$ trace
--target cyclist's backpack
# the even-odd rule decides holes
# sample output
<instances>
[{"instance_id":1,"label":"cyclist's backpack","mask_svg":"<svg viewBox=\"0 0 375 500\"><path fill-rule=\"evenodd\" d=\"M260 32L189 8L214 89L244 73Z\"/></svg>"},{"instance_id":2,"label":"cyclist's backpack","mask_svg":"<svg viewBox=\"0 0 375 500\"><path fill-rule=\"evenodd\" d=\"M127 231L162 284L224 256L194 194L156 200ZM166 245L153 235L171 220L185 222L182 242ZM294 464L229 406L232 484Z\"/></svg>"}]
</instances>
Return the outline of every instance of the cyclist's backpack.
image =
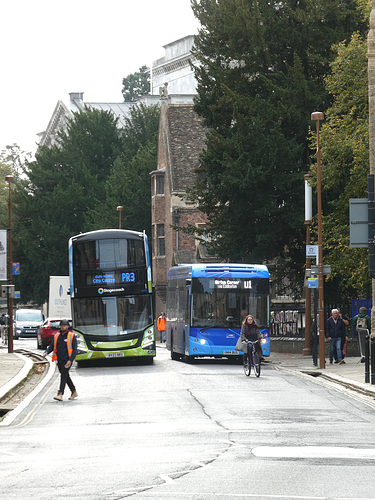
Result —
<instances>
[{"instance_id":1,"label":"cyclist's backpack","mask_svg":"<svg viewBox=\"0 0 375 500\"><path fill-rule=\"evenodd\" d=\"M358 317L357 320L356 325L356 329L360 328L367 329L367 325L366 316L362 316L364 317Z\"/></svg>"}]
</instances>

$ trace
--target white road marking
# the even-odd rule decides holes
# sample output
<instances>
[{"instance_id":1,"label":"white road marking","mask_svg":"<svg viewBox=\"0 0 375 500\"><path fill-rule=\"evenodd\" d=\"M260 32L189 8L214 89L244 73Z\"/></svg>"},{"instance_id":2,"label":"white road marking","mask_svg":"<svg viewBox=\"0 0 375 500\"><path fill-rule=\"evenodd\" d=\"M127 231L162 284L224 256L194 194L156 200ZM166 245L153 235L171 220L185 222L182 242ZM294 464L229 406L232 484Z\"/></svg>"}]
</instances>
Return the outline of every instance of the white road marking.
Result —
<instances>
[{"instance_id":1,"label":"white road marking","mask_svg":"<svg viewBox=\"0 0 375 500\"><path fill-rule=\"evenodd\" d=\"M362 449L347 447L310 446L281 446L271 447L265 446L252 449L252 454L259 458L301 458L308 459L312 458L327 459L335 458L340 459L375 460L375 449Z\"/></svg>"}]
</instances>

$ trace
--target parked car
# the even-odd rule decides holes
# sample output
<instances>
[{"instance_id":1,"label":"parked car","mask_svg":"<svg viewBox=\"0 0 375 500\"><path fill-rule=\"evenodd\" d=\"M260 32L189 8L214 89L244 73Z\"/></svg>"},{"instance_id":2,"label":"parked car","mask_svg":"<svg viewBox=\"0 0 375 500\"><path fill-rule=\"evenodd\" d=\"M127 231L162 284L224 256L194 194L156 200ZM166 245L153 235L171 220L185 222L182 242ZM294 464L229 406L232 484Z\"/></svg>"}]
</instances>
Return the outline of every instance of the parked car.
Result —
<instances>
[{"instance_id":1,"label":"parked car","mask_svg":"<svg viewBox=\"0 0 375 500\"><path fill-rule=\"evenodd\" d=\"M37 333L37 349L46 349L47 347L53 339L55 334L60 330L60 322L62 318L57 318L47 318L44 322L40 328ZM69 323L70 329L72 326L72 321L73 320L69 319Z\"/></svg>"},{"instance_id":2,"label":"parked car","mask_svg":"<svg viewBox=\"0 0 375 500\"><path fill-rule=\"evenodd\" d=\"M15 339L19 339L21 337L35 337L44 320L44 316L40 310L36 309L18 309L15 314L14 321L14 331L13 335Z\"/></svg>"}]
</instances>

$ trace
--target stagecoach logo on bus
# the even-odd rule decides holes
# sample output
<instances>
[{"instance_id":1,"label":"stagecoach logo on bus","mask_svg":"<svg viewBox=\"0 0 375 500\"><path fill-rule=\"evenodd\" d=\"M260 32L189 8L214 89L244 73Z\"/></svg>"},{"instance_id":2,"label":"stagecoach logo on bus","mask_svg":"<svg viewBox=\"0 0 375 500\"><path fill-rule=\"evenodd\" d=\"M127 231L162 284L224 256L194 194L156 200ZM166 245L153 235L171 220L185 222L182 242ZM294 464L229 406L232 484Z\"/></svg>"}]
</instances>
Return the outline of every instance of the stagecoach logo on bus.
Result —
<instances>
[{"instance_id":1,"label":"stagecoach logo on bus","mask_svg":"<svg viewBox=\"0 0 375 500\"><path fill-rule=\"evenodd\" d=\"M252 284L251 280L246 280L226 279L215 279L215 287L219 289L235 289L240 288L243 286L244 289L250 289L252 288Z\"/></svg>"},{"instance_id":2,"label":"stagecoach logo on bus","mask_svg":"<svg viewBox=\"0 0 375 500\"><path fill-rule=\"evenodd\" d=\"M108 294L121 292L125 292L125 289L123 288L111 288L113 289L98 288L98 293L101 294Z\"/></svg>"}]
</instances>

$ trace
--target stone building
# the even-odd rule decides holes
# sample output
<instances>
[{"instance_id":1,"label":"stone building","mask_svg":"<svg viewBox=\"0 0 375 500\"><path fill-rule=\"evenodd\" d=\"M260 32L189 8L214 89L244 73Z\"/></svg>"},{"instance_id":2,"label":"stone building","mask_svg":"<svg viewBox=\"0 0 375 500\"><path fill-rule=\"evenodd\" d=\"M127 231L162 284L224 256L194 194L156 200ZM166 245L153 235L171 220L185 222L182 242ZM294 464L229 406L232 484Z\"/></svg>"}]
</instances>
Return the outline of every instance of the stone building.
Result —
<instances>
[{"instance_id":1,"label":"stone building","mask_svg":"<svg viewBox=\"0 0 375 500\"><path fill-rule=\"evenodd\" d=\"M136 104L133 102L109 103L85 102L83 100L83 92L71 92L69 95L69 102L67 106L63 101L59 100L49 122L45 131L39 134L38 133L39 138L38 147L45 146L49 147L55 145L60 130L66 130L67 128L68 120L73 118L73 112L83 112L86 106L90 109L97 109L111 112L118 120L118 127L123 128L125 124L125 119L129 116L130 108Z\"/></svg>"},{"instance_id":2,"label":"stone building","mask_svg":"<svg viewBox=\"0 0 375 500\"><path fill-rule=\"evenodd\" d=\"M151 94L155 95L159 94L159 88L166 83L168 84L168 90L169 94L190 96L190 102L192 94L196 94L196 81L193 69L191 67L190 62L195 60L191 53L194 41L194 35L189 35L185 37L168 44L163 47L165 51L165 56L153 62L151 70Z\"/></svg>"},{"instance_id":3,"label":"stone building","mask_svg":"<svg viewBox=\"0 0 375 500\"><path fill-rule=\"evenodd\" d=\"M153 283L155 294L156 315L165 310L166 300L166 285L169 267L179 264L213 260L203 252L205 250L193 234L187 234L173 228L191 226L204 227L206 222L204 214L198 210L197 206L186 199L186 188L193 184L195 176L195 170L199 164L199 155L204 147L205 136L206 132L193 109L193 105L186 105L170 104L168 96L164 96L161 102L161 111L159 129L158 158L157 169L151 173L151 192L152 196L151 207L153 253L152 257Z\"/></svg>"},{"instance_id":4,"label":"stone building","mask_svg":"<svg viewBox=\"0 0 375 500\"><path fill-rule=\"evenodd\" d=\"M66 105L62 100L58 101L45 131L38 134L38 146L51 146L56 144L57 135L59 130L66 130L68 120L72 118L74 112L82 112L86 107L110 112L118 121L118 127L123 129L127 117L129 117L131 107L141 102L147 105L158 104L160 97L160 88L168 85L169 101L174 104L191 104L196 93L196 82L193 70L191 69L190 62L192 57L190 52L194 41L194 35L190 35L170 43L164 46L165 56L152 63L151 70L150 94L144 96L135 102L122 102L118 103L102 102L92 102L84 101L84 92L69 92L69 101Z\"/></svg>"}]
</instances>

